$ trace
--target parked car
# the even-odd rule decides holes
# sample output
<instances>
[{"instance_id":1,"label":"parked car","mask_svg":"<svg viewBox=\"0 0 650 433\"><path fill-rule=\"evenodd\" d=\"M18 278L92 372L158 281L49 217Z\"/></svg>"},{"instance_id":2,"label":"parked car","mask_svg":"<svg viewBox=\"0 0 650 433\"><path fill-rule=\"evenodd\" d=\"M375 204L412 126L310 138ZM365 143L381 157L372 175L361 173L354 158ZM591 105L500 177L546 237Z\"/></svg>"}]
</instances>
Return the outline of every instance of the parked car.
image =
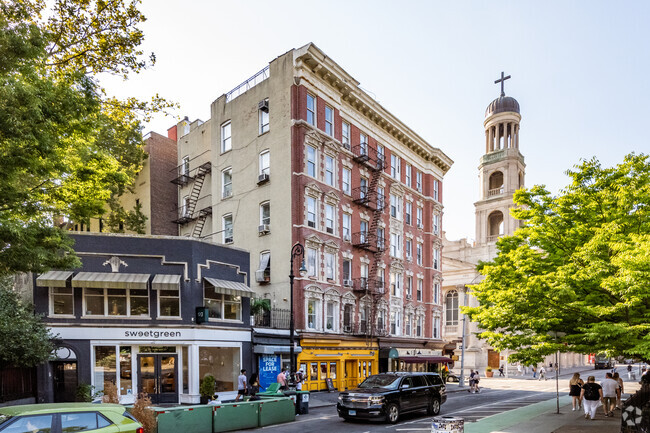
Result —
<instances>
[{"instance_id":1,"label":"parked car","mask_svg":"<svg viewBox=\"0 0 650 433\"><path fill-rule=\"evenodd\" d=\"M440 376L435 373L413 373L399 372L397 373L386 373L369 376L356 388L339 394L337 406L338 415L345 420L356 419L383 419L395 424L402 413L422 410L426 410L429 415L439 415L441 405L446 401L446 388Z\"/></svg>"},{"instance_id":2,"label":"parked car","mask_svg":"<svg viewBox=\"0 0 650 433\"><path fill-rule=\"evenodd\" d=\"M0 408L0 433L64 433L81 432L100 429L102 433L144 433L142 426L136 421L134 417L125 410L124 406L116 404L67 403L55 403L12 406Z\"/></svg>"},{"instance_id":3,"label":"parked car","mask_svg":"<svg viewBox=\"0 0 650 433\"><path fill-rule=\"evenodd\" d=\"M452 373L449 373L446 379L446 382L459 382L459 378L456 374Z\"/></svg>"}]
</instances>

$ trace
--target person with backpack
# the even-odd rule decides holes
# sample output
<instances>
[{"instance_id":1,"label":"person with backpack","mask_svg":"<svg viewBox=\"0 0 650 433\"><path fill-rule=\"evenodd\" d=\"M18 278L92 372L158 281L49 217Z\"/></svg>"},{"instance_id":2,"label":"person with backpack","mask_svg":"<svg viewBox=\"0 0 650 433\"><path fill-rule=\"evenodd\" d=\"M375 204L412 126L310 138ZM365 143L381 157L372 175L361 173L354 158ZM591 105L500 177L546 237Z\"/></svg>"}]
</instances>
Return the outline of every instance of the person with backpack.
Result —
<instances>
[{"instance_id":1,"label":"person with backpack","mask_svg":"<svg viewBox=\"0 0 650 433\"><path fill-rule=\"evenodd\" d=\"M548 380L546 377L546 371L544 366L542 365L539 370L539 374L538 381L544 378L544 380Z\"/></svg>"},{"instance_id":2,"label":"person with backpack","mask_svg":"<svg viewBox=\"0 0 650 433\"><path fill-rule=\"evenodd\" d=\"M603 397L602 387L595 382L595 376L589 376L586 384L583 385L580 397L583 401L583 405L585 414L585 419L595 419L596 411Z\"/></svg>"}]
</instances>

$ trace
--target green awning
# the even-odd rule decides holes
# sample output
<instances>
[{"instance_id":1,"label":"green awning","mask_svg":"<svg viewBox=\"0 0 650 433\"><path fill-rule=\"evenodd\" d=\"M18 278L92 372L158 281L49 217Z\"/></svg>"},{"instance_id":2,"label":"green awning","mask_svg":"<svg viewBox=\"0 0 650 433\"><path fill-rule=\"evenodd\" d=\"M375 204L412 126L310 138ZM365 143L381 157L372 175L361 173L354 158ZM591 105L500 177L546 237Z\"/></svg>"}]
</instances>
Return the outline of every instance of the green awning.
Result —
<instances>
[{"instance_id":1,"label":"green awning","mask_svg":"<svg viewBox=\"0 0 650 433\"><path fill-rule=\"evenodd\" d=\"M40 287L66 287L67 280L73 275L73 271L64 271L55 270L51 271L47 271L36 278L36 285Z\"/></svg>"},{"instance_id":2,"label":"green awning","mask_svg":"<svg viewBox=\"0 0 650 433\"><path fill-rule=\"evenodd\" d=\"M243 283L206 277L204 277L205 282L206 282L213 287L216 293L238 296L249 297L249 298L254 296L255 292Z\"/></svg>"},{"instance_id":3,"label":"green awning","mask_svg":"<svg viewBox=\"0 0 650 433\"><path fill-rule=\"evenodd\" d=\"M81 272L72 278L72 287L99 288L136 289L147 289L150 274L121 273Z\"/></svg>"},{"instance_id":4,"label":"green awning","mask_svg":"<svg viewBox=\"0 0 650 433\"><path fill-rule=\"evenodd\" d=\"M152 282L152 289L157 290L180 290L180 284L181 276L174 274L156 274Z\"/></svg>"}]
</instances>

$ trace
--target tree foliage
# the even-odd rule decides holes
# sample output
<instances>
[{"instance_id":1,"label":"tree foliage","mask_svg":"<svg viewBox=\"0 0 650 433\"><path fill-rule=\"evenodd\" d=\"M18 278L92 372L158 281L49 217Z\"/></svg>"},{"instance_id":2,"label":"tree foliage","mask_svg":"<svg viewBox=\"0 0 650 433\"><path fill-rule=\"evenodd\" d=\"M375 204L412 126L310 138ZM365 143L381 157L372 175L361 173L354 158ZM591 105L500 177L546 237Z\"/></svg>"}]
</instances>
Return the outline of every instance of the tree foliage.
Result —
<instances>
[{"instance_id":1,"label":"tree foliage","mask_svg":"<svg viewBox=\"0 0 650 433\"><path fill-rule=\"evenodd\" d=\"M39 316L34 315L32 306L21 301L18 296L12 289L12 278L3 276L0 280L0 367L9 365L16 366L25 366L29 367L37 365L47 360L51 357L54 348L51 340L52 336Z\"/></svg>"},{"instance_id":2,"label":"tree foliage","mask_svg":"<svg viewBox=\"0 0 650 433\"><path fill-rule=\"evenodd\" d=\"M98 74L109 73L124 76L141 71L147 64L138 48L144 37L138 26L145 20L137 8L139 1L107 0L53 0L48 9L44 0L8 0L0 4L0 275L20 271L41 271L52 267L63 268L78 264L66 234L54 224L60 219L83 222L105 214L108 202L126 192L141 167L144 157L140 119L171 105L156 96L148 103L131 98L123 101L109 96L99 83Z\"/></svg>"},{"instance_id":3,"label":"tree foliage","mask_svg":"<svg viewBox=\"0 0 650 433\"><path fill-rule=\"evenodd\" d=\"M492 262L479 264L479 269L486 279L472 288L480 306L463 310L484 330L480 335L496 348L518 350L511 359L538 362L543 356L556 352L605 353L650 360L650 232L650 158L645 155L629 154L617 167L605 168L595 159L583 162L567 173L572 182L558 195L553 197L542 185L515 192L514 200L518 207L511 212L525 224L511 236L498 240L499 253Z\"/></svg>"}]
</instances>

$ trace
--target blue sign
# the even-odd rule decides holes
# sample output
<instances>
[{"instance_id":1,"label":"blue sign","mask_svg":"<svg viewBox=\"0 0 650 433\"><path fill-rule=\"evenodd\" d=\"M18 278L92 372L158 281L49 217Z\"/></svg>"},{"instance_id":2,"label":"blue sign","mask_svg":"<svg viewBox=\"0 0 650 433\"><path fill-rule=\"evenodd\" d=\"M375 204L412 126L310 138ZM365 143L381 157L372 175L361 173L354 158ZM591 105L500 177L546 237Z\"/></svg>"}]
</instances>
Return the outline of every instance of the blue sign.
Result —
<instances>
[{"instance_id":1,"label":"blue sign","mask_svg":"<svg viewBox=\"0 0 650 433\"><path fill-rule=\"evenodd\" d=\"M280 355L261 355L259 358L259 377L260 389L261 391L266 390L271 383L275 383L277 376L281 371L281 359Z\"/></svg>"}]
</instances>

